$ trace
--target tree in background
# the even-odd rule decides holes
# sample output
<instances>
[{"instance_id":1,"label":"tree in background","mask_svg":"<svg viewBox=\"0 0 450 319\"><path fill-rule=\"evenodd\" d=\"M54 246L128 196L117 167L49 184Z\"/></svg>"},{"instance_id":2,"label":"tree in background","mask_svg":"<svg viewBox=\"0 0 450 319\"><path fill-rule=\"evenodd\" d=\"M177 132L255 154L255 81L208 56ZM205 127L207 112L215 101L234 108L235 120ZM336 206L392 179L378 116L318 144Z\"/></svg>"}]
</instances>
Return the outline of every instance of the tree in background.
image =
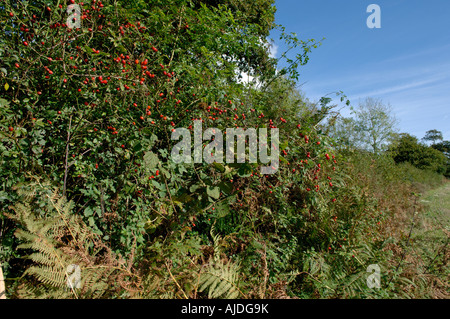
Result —
<instances>
[{"instance_id":1,"label":"tree in background","mask_svg":"<svg viewBox=\"0 0 450 319\"><path fill-rule=\"evenodd\" d=\"M442 152L449 158L450 158L450 141L444 141L431 145L431 147Z\"/></svg>"},{"instance_id":2,"label":"tree in background","mask_svg":"<svg viewBox=\"0 0 450 319\"><path fill-rule=\"evenodd\" d=\"M444 175L448 177L450 176L450 141L447 141L443 140L443 135L441 131L434 129L430 130L428 130L425 135L422 139L422 141L427 142L431 142L431 143L430 147L443 153L447 158L447 163Z\"/></svg>"},{"instance_id":3,"label":"tree in background","mask_svg":"<svg viewBox=\"0 0 450 319\"><path fill-rule=\"evenodd\" d=\"M447 177L450 177L450 141L441 141L441 142L434 144L431 145L432 148L441 152L447 157L447 165L446 172L443 174Z\"/></svg>"},{"instance_id":4,"label":"tree in background","mask_svg":"<svg viewBox=\"0 0 450 319\"><path fill-rule=\"evenodd\" d=\"M435 129L434 129L426 132L425 136L422 139L423 141L432 143L432 145L436 144L439 141L443 142L443 137L442 132Z\"/></svg>"},{"instance_id":5,"label":"tree in background","mask_svg":"<svg viewBox=\"0 0 450 319\"><path fill-rule=\"evenodd\" d=\"M385 149L387 144L392 140L397 130L397 121L395 117L392 113L392 107L388 104L384 104L381 99L377 99L369 97L362 103L360 103L358 109L351 108L353 117L347 118L339 118L332 124L331 135L340 143L346 147L369 150L376 154Z\"/></svg>"},{"instance_id":6,"label":"tree in background","mask_svg":"<svg viewBox=\"0 0 450 319\"><path fill-rule=\"evenodd\" d=\"M353 111L356 123L356 129L363 147L372 151L376 154L378 154L390 140L396 130L397 121L395 117L392 113L392 107L388 104L384 104L381 99L377 99L369 97L363 102L359 104L359 108Z\"/></svg>"},{"instance_id":7,"label":"tree in background","mask_svg":"<svg viewBox=\"0 0 450 319\"><path fill-rule=\"evenodd\" d=\"M391 146L390 151L392 156L396 163L408 162L418 168L431 170L441 174L445 173L447 159L443 153L433 148L420 143L416 137L406 133L399 134L399 140Z\"/></svg>"},{"instance_id":8,"label":"tree in background","mask_svg":"<svg viewBox=\"0 0 450 319\"><path fill-rule=\"evenodd\" d=\"M355 133L357 132L356 125L356 121L352 118L341 117L337 117L330 122L331 127L330 128L330 132L337 142L337 146L341 149L351 149L359 146L360 144L359 136Z\"/></svg>"}]
</instances>

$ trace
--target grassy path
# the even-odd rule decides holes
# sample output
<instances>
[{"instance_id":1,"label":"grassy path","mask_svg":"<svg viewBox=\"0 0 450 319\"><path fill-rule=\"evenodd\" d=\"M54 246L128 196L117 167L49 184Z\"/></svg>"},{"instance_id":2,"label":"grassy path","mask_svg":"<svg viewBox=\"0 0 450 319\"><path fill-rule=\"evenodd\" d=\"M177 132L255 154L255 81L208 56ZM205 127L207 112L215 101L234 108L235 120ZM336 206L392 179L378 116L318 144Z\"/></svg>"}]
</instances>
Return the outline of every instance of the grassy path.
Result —
<instances>
[{"instance_id":1,"label":"grassy path","mask_svg":"<svg viewBox=\"0 0 450 319\"><path fill-rule=\"evenodd\" d=\"M449 286L450 272L449 261L450 255L450 181L442 186L436 189L427 192L420 197L420 203L425 207L420 211L411 236L413 255L416 260L412 262L418 267L418 273L432 277L435 284L434 288L429 286L422 292L434 298L450 298L450 284Z\"/></svg>"},{"instance_id":2,"label":"grassy path","mask_svg":"<svg viewBox=\"0 0 450 319\"><path fill-rule=\"evenodd\" d=\"M450 181L442 186L434 190L428 192L423 195L420 201L426 207L421 215L422 226L425 233L431 232L434 236L446 238L449 234L450 230Z\"/></svg>"}]
</instances>

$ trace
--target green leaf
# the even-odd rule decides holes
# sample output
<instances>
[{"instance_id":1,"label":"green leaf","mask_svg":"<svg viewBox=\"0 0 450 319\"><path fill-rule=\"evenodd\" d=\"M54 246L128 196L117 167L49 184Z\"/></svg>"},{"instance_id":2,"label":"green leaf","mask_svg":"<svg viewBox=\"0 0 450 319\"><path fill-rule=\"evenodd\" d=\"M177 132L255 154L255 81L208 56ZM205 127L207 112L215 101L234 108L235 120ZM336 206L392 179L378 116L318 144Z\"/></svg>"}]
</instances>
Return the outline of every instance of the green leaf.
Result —
<instances>
[{"instance_id":1,"label":"green leaf","mask_svg":"<svg viewBox=\"0 0 450 319\"><path fill-rule=\"evenodd\" d=\"M9 105L10 103L11 102L5 99L1 98L0 99L0 107L4 107Z\"/></svg>"},{"instance_id":2,"label":"green leaf","mask_svg":"<svg viewBox=\"0 0 450 319\"><path fill-rule=\"evenodd\" d=\"M166 178L170 178L171 175L170 175L169 171L164 168L161 168L161 172L163 173Z\"/></svg>"},{"instance_id":3,"label":"green leaf","mask_svg":"<svg viewBox=\"0 0 450 319\"><path fill-rule=\"evenodd\" d=\"M229 182L225 181L222 181L218 186L223 192L227 194L231 194L233 189L233 184Z\"/></svg>"},{"instance_id":4,"label":"green leaf","mask_svg":"<svg viewBox=\"0 0 450 319\"><path fill-rule=\"evenodd\" d=\"M214 162L213 164L217 171L219 171L221 173L225 172L225 168L224 165L223 165L219 163Z\"/></svg>"},{"instance_id":5,"label":"green leaf","mask_svg":"<svg viewBox=\"0 0 450 319\"><path fill-rule=\"evenodd\" d=\"M239 164L241 165L238 170L238 175L241 177L249 177L252 173L252 167L247 163L243 164Z\"/></svg>"},{"instance_id":6,"label":"green leaf","mask_svg":"<svg viewBox=\"0 0 450 319\"><path fill-rule=\"evenodd\" d=\"M279 150L283 150L287 148L288 146L288 141L286 141L282 143L279 148L281 149Z\"/></svg>"},{"instance_id":7,"label":"green leaf","mask_svg":"<svg viewBox=\"0 0 450 319\"><path fill-rule=\"evenodd\" d=\"M192 194L193 193L202 186L198 185L200 184L195 184L191 186L190 186L189 190Z\"/></svg>"},{"instance_id":8,"label":"green leaf","mask_svg":"<svg viewBox=\"0 0 450 319\"><path fill-rule=\"evenodd\" d=\"M152 180L152 184L157 188L162 191L165 191L166 190L164 185L154 180Z\"/></svg>"},{"instance_id":9,"label":"green leaf","mask_svg":"<svg viewBox=\"0 0 450 319\"><path fill-rule=\"evenodd\" d=\"M142 144L139 142L133 147L133 151L135 152L139 152L142 148Z\"/></svg>"},{"instance_id":10,"label":"green leaf","mask_svg":"<svg viewBox=\"0 0 450 319\"><path fill-rule=\"evenodd\" d=\"M220 196L220 188L218 187L214 187L208 186L207 188L207 192L208 196L213 197L211 198L218 199Z\"/></svg>"},{"instance_id":11,"label":"green leaf","mask_svg":"<svg viewBox=\"0 0 450 319\"><path fill-rule=\"evenodd\" d=\"M279 157L281 161L287 164L288 163L289 163L284 157L280 155Z\"/></svg>"},{"instance_id":12,"label":"green leaf","mask_svg":"<svg viewBox=\"0 0 450 319\"><path fill-rule=\"evenodd\" d=\"M177 201L181 203L187 203L193 200L193 198L187 194L185 193L183 193L183 194L177 197L174 197L174 202Z\"/></svg>"},{"instance_id":13,"label":"green leaf","mask_svg":"<svg viewBox=\"0 0 450 319\"><path fill-rule=\"evenodd\" d=\"M215 215L217 218L221 218L227 216L230 212L229 204L226 202L222 202L215 206Z\"/></svg>"},{"instance_id":14,"label":"green leaf","mask_svg":"<svg viewBox=\"0 0 450 319\"><path fill-rule=\"evenodd\" d=\"M84 210L84 214L87 218L88 217L93 215L93 212L91 208L89 207L88 207Z\"/></svg>"},{"instance_id":15,"label":"green leaf","mask_svg":"<svg viewBox=\"0 0 450 319\"><path fill-rule=\"evenodd\" d=\"M0 201L4 201L4 200L8 199L7 193L3 191L0 191Z\"/></svg>"},{"instance_id":16,"label":"green leaf","mask_svg":"<svg viewBox=\"0 0 450 319\"><path fill-rule=\"evenodd\" d=\"M151 151L147 151L149 152L145 152L143 160L144 160L144 164L145 168L152 170L152 169L156 168L160 161L157 155Z\"/></svg>"}]
</instances>

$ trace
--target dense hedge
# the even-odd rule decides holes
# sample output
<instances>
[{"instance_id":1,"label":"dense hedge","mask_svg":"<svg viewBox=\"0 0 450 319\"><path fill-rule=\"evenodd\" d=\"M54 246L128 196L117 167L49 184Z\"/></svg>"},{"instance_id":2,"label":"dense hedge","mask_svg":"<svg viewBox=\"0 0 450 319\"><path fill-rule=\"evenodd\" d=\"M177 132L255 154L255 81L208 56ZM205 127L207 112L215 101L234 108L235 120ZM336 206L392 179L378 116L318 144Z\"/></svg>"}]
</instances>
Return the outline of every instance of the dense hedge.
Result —
<instances>
[{"instance_id":1,"label":"dense hedge","mask_svg":"<svg viewBox=\"0 0 450 319\"><path fill-rule=\"evenodd\" d=\"M311 49L317 46L315 40L301 41L283 31L282 36L297 53L286 68L276 71L276 60L270 57L265 37L273 27L274 9L270 0L225 2L219 1L95 1L81 4L81 29L68 29L66 6L74 1L3 1L0 7L2 38L0 42L1 60L0 137L1 261L8 278L20 278L11 284L10 297L64 296L69 297L215 297L219 296L264 297L379 297L394 294L396 289L390 286L380 291L368 289L364 277L368 265L388 263L389 251L383 250L387 243L381 229L392 212L382 199L387 190L368 191L366 179L378 175L357 173L351 166L353 155L336 153L332 141L321 129L320 123L332 109L330 97L315 104L308 103L296 90L297 67L307 62ZM275 174L262 175L259 170L263 163L175 163L171 157L174 128L191 128L199 118L204 128L278 128L280 135L280 165ZM82 273L89 278L80 292L63 290L66 263L75 261L82 266ZM237 75L247 72L258 80L253 83L241 83ZM391 177L392 165L383 165L383 178ZM116 280L97 282L115 275ZM393 275L387 270L383 278ZM19 259L29 255L30 260Z\"/></svg>"}]
</instances>

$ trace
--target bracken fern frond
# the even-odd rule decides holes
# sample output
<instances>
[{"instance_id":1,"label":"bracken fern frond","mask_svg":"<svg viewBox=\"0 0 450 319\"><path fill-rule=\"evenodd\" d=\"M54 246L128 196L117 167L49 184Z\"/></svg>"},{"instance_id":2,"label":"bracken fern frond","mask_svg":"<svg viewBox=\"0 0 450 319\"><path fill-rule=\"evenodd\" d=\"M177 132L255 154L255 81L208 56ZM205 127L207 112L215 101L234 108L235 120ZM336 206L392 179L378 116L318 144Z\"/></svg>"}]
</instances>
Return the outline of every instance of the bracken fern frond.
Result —
<instances>
[{"instance_id":1,"label":"bracken fern frond","mask_svg":"<svg viewBox=\"0 0 450 319\"><path fill-rule=\"evenodd\" d=\"M136 291L139 292L140 277L134 273L130 263L128 267L125 262L117 256L104 244L99 235L94 234L79 216L72 214L72 204L58 194L58 190L54 189L50 192L47 185L38 182L29 185L34 191L30 191L25 187L20 188L20 193L25 195L22 203L18 203L11 209L16 213L8 216L22 225L22 229L18 229L14 235L22 242L17 248L32 250L28 257L32 264L24 272L23 277L31 276L32 280L28 280L18 285L14 295L19 298L104 298L112 295L123 285L130 285L122 279L125 278L135 282ZM33 213L30 202L34 196L39 193L43 194L48 205L44 207L45 212L44 216ZM69 265L77 265L80 270L81 279L79 288L69 285L71 278Z\"/></svg>"}]
</instances>

